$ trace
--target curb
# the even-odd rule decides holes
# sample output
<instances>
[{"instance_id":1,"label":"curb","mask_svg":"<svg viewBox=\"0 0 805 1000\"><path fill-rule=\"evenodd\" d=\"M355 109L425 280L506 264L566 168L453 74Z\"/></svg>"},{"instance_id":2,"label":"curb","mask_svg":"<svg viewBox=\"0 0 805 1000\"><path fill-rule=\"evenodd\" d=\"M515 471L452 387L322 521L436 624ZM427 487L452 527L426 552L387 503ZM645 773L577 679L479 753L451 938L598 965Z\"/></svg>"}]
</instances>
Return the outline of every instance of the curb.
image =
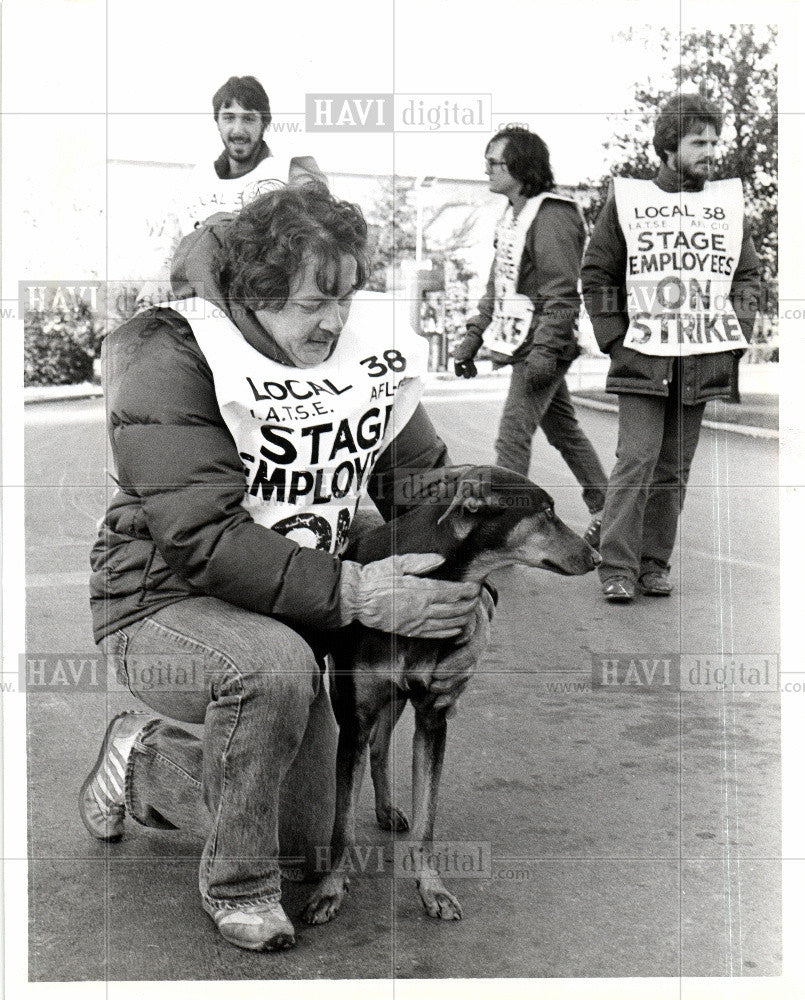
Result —
<instances>
[{"instance_id":1,"label":"curb","mask_svg":"<svg viewBox=\"0 0 805 1000\"><path fill-rule=\"evenodd\" d=\"M103 393L101 386L83 386L79 387L64 387L62 391L53 394L41 393L35 389L27 391L24 400L24 405L52 402L73 401L101 397ZM751 437L775 440L779 440L779 430L746 425L719 422L705 419L701 422L703 427L712 430L729 432ZM618 413L617 405L576 395L570 391L574 404L598 411ZM433 383L426 385L424 395L426 396L435 389L437 394L449 399L450 394L445 381L452 388L456 383L446 380L439 386L435 379ZM483 393L482 399L496 398L496 394ZM72 388L77 391L68 391Z\"/></svg>"},{"instance_id":2,"label":"curb","mask_svg":"<svg viewBox=\"0 0 805 1000\"><path fill-rule=\"evenodd\" d=\"M735 424L715 421L704 419L701 426L711 430L732 432L746 436L768 439L779 440L779 430L748 425ZM571 393L574 404L596 410L607 412L618 413L618 405L576 396Z\"/></svg>"},{"instance_id":3,"label":"curb","mask_svg":"<svg viewBox=\"0 0 805 1000\"><path fill-rule=\"evenodd\" d=\"M85 385L76 386L52 387L32 387L24 390L24 405L52 402L70 401L101 397L103 393L101 386ZM56 391L47 391L51 388Z\"/></svg>"}]
</instances>

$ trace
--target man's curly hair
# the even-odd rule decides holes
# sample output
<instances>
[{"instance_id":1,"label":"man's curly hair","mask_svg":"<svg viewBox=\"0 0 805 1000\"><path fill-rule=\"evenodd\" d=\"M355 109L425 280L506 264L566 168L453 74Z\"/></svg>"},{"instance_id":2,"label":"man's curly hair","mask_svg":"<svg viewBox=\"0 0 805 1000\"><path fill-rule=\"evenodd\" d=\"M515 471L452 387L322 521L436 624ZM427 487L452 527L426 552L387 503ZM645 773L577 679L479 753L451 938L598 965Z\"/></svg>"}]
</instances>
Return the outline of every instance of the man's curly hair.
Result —
<instances>
[{"instance_id":1,"label":"man's curly hair","mask_svg":"<svg viewBox=\"0 0 805 1000\"><path fill-rule=\"evenodd\" d=\"M352 257L358 266L354 289L362 287L368 274L367 225L358 205L338 200L321 184L311 183L300 186L288 187L263 195L247 205L235 218L224 237L217 259L221 287L227 299L253 309L281 310L288 301L294 281L308 260L316 261L316 282L322 294L337 296L341 258L345 255Z\"/></svg>"}]
</instances>

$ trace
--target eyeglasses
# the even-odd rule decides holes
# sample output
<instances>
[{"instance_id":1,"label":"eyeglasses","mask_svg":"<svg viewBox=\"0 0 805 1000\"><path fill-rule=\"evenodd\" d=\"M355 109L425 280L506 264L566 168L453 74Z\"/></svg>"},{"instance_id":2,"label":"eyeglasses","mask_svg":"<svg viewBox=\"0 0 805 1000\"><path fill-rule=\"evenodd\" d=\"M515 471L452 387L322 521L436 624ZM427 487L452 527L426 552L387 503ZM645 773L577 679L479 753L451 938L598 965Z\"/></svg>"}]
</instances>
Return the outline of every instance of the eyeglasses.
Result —
<instances>
[{"instance_id":1,"label":"eyeglasses","mask_svg":"<svg viewBox=\"0 0 805 1000\"><path fill-rule=\"evenodd\" d=\"M492 159L487 157L485 160L485 164L487 167L504 166L506 165L504 160L500 160Z\"/></svg>"}]
</instances>

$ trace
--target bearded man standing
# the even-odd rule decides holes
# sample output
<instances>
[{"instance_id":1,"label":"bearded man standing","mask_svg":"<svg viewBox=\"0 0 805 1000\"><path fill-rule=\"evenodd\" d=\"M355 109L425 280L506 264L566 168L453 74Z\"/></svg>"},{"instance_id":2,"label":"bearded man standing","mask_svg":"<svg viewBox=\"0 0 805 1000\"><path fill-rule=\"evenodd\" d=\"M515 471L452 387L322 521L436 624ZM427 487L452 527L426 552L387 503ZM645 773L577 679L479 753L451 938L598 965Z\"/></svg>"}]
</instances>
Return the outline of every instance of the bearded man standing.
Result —
<instances>
[{"instance_id":1,"label":"bearded man standing","mask_svg":"<svg viewBox=\"0 0 805 1000\"><path fill-rule=\"evenodd\" d=\"M612 358L605 388L619 398L619 427L616 464L611 475L602 520L599 572L606 600L630 603L638 592L656 597L670 595L669 564L706 401L730 397L733 366L751 338L760 288L760 265L745 217L742 182L738 179L709 181L723 118L713 105L697 95L678 95L662 107L657 117L653 145L662 165L654 181L615 177L614 192L601 211L582 266L583 295L599 347Z\"/></svg>"}]
</instances>

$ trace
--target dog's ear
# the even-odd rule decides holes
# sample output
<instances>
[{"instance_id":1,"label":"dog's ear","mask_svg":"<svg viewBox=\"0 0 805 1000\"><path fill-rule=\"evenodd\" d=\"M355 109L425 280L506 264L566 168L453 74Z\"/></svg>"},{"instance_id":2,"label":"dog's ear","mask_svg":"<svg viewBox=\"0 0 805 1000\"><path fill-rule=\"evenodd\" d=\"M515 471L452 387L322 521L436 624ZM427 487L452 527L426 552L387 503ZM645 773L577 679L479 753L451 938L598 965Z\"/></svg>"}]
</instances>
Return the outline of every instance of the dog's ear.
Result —
<instances>
[{"instance_id":1,"label":"dog's ear","mask_svg":"<svg viewBox=\"0 0 805 1000\"><path fill-rule=\"evenodd\" d=\"M498 509L499 505L495 502L495 498L491 495L487 483L485 489L466 493L466 482L459 481L457 491L446 511L438 518L437 525L447 521L450 527L457 538L462 540L468 536L478 516Z\"/></svg>"}]
</instances>

